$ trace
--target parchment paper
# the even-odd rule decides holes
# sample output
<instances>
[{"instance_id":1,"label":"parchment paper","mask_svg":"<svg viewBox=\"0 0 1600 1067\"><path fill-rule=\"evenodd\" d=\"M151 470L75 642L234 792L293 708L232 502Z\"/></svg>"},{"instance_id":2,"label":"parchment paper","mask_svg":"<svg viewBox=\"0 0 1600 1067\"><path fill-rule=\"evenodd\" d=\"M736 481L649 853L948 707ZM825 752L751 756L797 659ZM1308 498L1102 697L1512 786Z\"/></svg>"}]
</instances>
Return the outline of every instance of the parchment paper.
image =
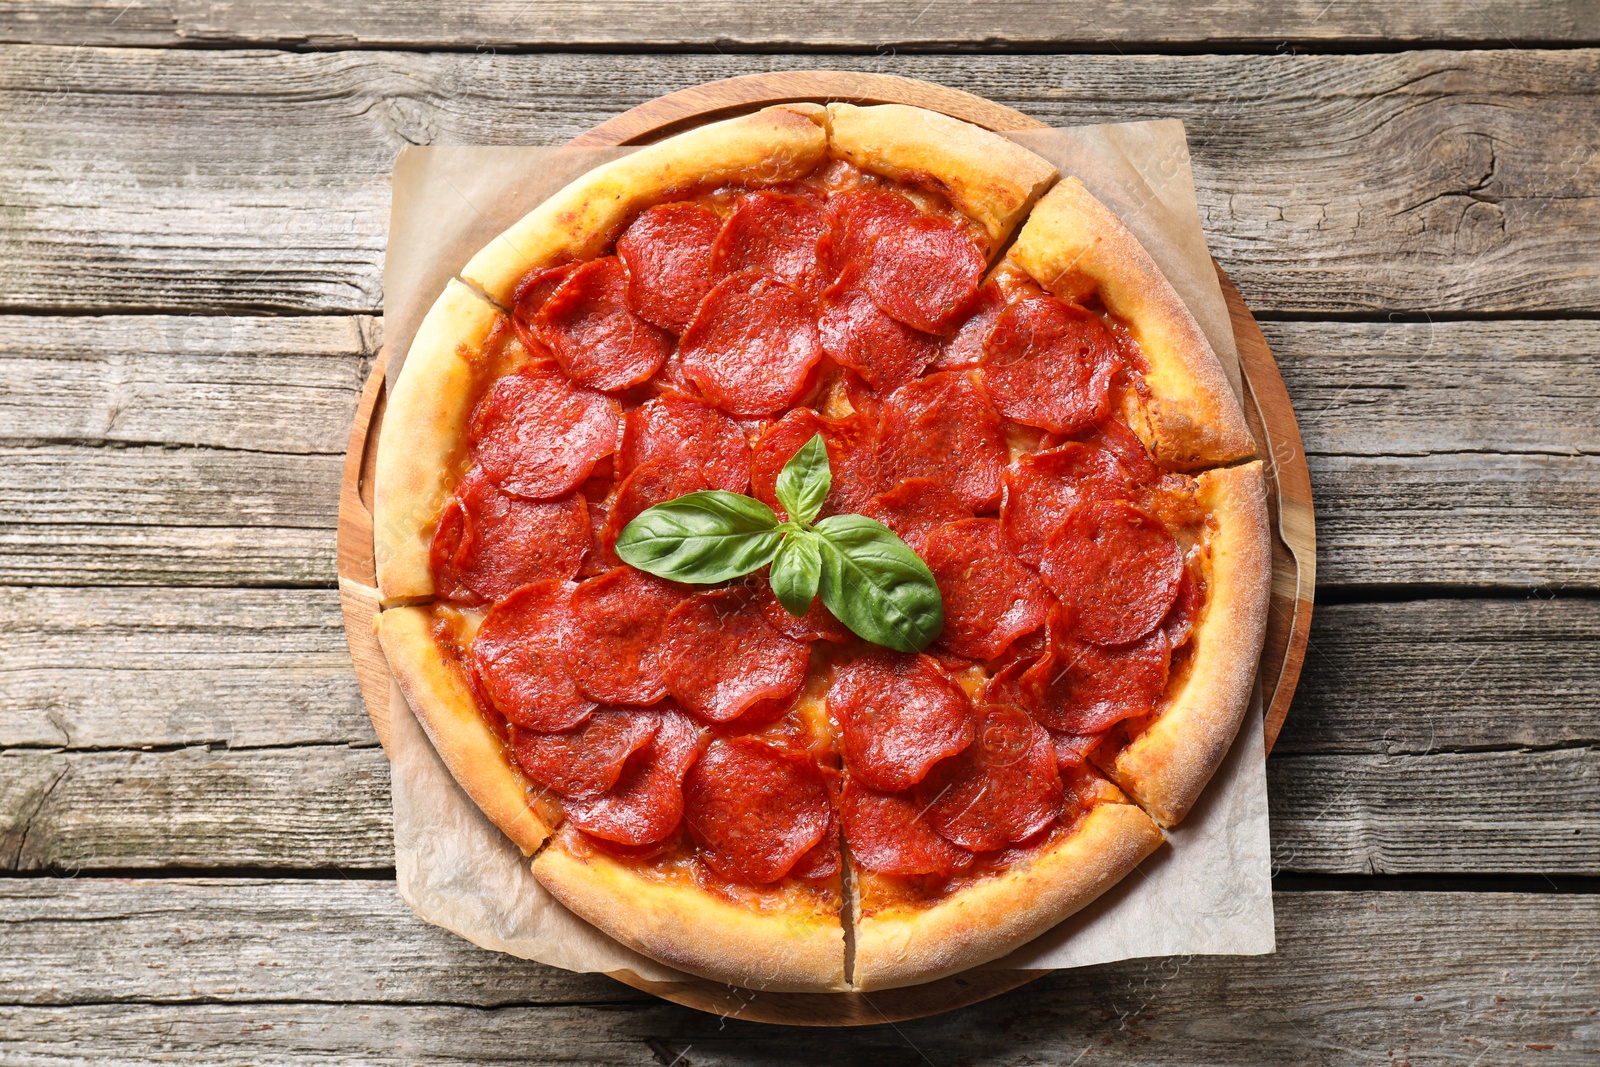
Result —
<instances>
[{"instance_id":1,"label":"parchment paper","mask_svg":"<svg viewBox=\"0 0 1600 1067\"><path fill-rule=\"evenodd\" d=\"M1169 833L1169 843L1093 905L989 968L1045 969L1083 966L1134 957L1197 954L1258 954L1274 951L1262 714L1258 698L1227 760L1183 824ZM678 973L627 949L564 909L532 879L525 856L478 811L443 766L399 691L392 686L390 747L398 882L401 894L420 917L457 933L480 946L576 971L631 971L652 981L671 981ZM395 164L390 238L385 267L385 330L392 383L421 319L451 276L482 246L573 177L632 148L405 148ZM1238 358L1226 307L1201 229L1183 125L1167 121L1016 132L1012 137L1078 178L1124 220L1186 301L1239 391Z\"/></svg>"}]
</instances>

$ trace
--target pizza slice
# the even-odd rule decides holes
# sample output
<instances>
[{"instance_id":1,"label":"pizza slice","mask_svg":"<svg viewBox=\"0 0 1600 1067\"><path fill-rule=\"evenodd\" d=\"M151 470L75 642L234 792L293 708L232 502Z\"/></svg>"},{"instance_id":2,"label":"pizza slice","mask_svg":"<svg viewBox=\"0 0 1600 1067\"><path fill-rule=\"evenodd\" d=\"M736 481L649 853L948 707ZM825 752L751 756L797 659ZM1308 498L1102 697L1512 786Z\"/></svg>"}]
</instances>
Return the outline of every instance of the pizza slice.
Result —
<instances>
[{"instance_id":1,"label":"pizza slice","mask_svg":"<svg viewBox=\"0 0 1600 1067\"><path fill-rule=\"evenodd\" d=\"M537 879L571 910L627 945L688 972L761 990L880 989L930 980L1000 957L1092 900L1158 847L1220 763L1243 715L1261 641L1268 578L1263 474L1219 364L1169 284L1112 214L1038 158L1005 138L918 108L795 104L701 127L593 170L524 218L473 259L427 314L392 392L379 446L375 508L381 641L404 694L450 770L482 810L531 857ZM765 572L691 585L624 564L617 538L650 508L706 490L751 497L783 515L779 474L804 445L821 438L829 472L821 516L866 515L888 526L925 564L943 602L943 632L920 652L894 651L860 638L816 600L799 616L779 604Z\"/></svg>"}]
</instances>

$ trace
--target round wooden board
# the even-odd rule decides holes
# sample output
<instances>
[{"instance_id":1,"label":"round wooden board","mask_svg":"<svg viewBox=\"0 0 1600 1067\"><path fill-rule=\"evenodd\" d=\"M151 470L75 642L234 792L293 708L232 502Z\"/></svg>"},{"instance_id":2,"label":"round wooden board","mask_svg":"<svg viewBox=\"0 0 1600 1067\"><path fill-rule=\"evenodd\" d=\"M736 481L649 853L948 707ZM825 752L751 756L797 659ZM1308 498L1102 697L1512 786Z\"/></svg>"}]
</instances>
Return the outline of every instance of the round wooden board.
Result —
<instances>
[{"instance_id":1,"label":"round wooden board","mask_svg":"<svg viewBox=\"0 0 1600 1067\"><path fill-rule=\"evenodd\" d=\"M1267 461L1273 540L1272 598L1265 647L1258 676L1266 715L1265 740L1269 752L1285 720L1302 667L1311 618L1315 575L1315 538L1310 481L1297 420L1271 351L1239 293L1218 266L1240 356L1246 414ZM955 89L892 76L826 71L799 71L744 76L709 83L656 98L604 122L569 142L577 146L643 145L699 124L785 102L905 103L929 108L995 131L1041 128L1046 125L1014 110ZM923 1017L970 1005L1016 988L1050 972L979 968L920 986L871 993L802 994L758 992L687 976L682 982L654 983L629 972L612 973L616 980L676 1003L729 1018L788 1025L843 1026L882 1024ZM342 481L338 533L338 569L345 626L363 696L380 741L387 747L391 676L372 629L379 607L373 558L372 475L383 412L384 351L373 365L352 426Z\"/></svg>"}]
</instances>

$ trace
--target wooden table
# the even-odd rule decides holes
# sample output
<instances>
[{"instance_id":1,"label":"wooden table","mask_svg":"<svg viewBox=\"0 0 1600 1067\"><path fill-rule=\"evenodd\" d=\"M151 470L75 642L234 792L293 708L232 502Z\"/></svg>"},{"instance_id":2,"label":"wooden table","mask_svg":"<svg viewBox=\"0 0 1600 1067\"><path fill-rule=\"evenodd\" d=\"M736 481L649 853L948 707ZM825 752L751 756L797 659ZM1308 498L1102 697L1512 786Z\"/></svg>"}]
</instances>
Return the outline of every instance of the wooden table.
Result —
<instances>
[{"instance_id":1,"label":"wooden table","mask_svg":"<svg viewBox=\"0 0 1600 1067\"><path fill-rule=\"evenodd\" d=\"M932 2L762 5L502 0L429 7L375 0L343 20L312 0L15 0L1 10L0 149L0 582L0 1063L712 1063L1591 1064L1600 1055L1600 270L1600 50L1600 13L1585 0L1311 4L1103 5ZM341 452L362 379L378 346L389 163L404 143L557 143L646 98L715 78L801 66L889 72L962 87L1057 125L1170 116L1188 123L1203 218L1216 255L1263 323L1300 414L1316 492L1321 587L1301 693L1270 763L1279 951L1274 957L1143 960L1055 975L987 1004L935 1019L857 1031L775 1030L679 1010L615 984L488 954L415 920L395 893L386 764L364 715L339 624L333 541Z\"/></svg>"}]
</instances>

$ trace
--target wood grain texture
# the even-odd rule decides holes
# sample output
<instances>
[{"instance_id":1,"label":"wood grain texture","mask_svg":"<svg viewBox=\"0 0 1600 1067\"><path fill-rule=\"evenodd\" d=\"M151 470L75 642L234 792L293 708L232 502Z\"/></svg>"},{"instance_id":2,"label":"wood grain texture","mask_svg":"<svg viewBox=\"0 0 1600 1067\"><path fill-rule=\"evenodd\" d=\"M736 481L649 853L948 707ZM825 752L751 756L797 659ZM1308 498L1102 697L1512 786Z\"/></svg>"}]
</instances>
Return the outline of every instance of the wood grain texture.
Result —
<instances>
[{"instance_id":1,"label":"wood grain texture","mask_svg":"<svg viewBox=\"0 0 1600 1067\"><path fill-rule=\"evenodd\" d=\"M50 752L19 750L0 753L0 868L12 870L61 870L185 867L391 868L394 862L387 759L374 747L320 746L234 751L195 747L153 752Z\"/></svg>"},{"instance_id":2,"label":"wood grain texture","mask_svg":"<svg viewBox=\"0 0 1600 1067\"><path fill-rule=\"evenodd\" d=\"M372 320L90 316L0 316L0 448L10 477L0 488L0 581L34 585L120 584L332 586L339 457L378 331ZM1600 346L1594 321L1441 324L1268 323L1268 333L1297 403L1317 497L1320 581L1326 589L1400 583L1490 588L1597 587L1600 552L1592 533L1600 519L1600 440L1587 413Z\"/></svg>"},{"instance_id":3,"label":"wood grain texture","mask_svg":"<svg viewBox=\"0 0 1600 1067\"><path fill-rule=\"evenodd\" d=\"M22 446L69 441L103 445L197 446L295 454L342 454L366 363L375 355L379 327L376 319L360 317L247 318L155 315L54 318L0 315L0 446Z\"/></svg>"},{"instance_id":4,"label":"wood grain texture","mask_svg":"<svg viewBox=\"0 0 1600 1067\"><path fill-rule=\"evenodd\" d=\"M337 12L307 0L53 0L19 0L7 6L0 22L0 41L77 45L313 47L322 49L372 47L462 48L466 44L495 48L671 46L757 47L796 50L864 47L994 49L1018 45L1095 51L1115 43L1131 45L1199 42L1275 45L1287 40L1315 42L1491 42L1508 45L1600 39L1600 14L1585 0L1551 3L1523 0L1433 4L1421 9L1366 0L1321 7L1278 0L1247 7L1216 3L1176 8L1137 0L1119 0L1088 9L997 0L976 3L936 0L914 10L883 0L846 3L807 0L764 9L756 19L746 5L724 0L695 4L693 11L636 0L492 0L443 10L398 0L384 0Z\"/></svg>"},{"instance_id":5,"label":"wood grain texture","mask_svg":"<svg viewBox=\"0 0 1600 1067\"><path fill-rule=\"evenodd\" d=\"M14 46L0 51L0 109L11 118L12 136L0 161L0 188L12 222L0 236L0 290L11 305L43 308L244 309L372 312L379 306L390 164L402 144L558 143L641 100L713 79L754 71L822 67L892 73L958 86L1057 125L1177 117L1188 123L1202 218L1218 258L1255 310L1338 313L1600 311L1600 284L1584 251L1566 237L1600 225L1586 132L1600 124L1600 52L1421 52L1360 56L793 56L182 52Z\"/></svg>"},{"instance_id":6,"label":"wood grain texture","mask_svg":"<svg viewBox=\"0 0 1600 1067\"><path fill-rule=\"evenodd\" d=\"M0 755L0 869L62 871L180 867L387 868L393 865L387 762L376 747L303 746L283 749L214 750L198 747L148 752L11 750ZM1268 763L1272 836L1277 863L1286 870L1340 874L1395 873L1600 873L1600 748L1392 754L1361 753L1276 757Z\"/></svg>"},{"instance_id":7,"label":"wood grain texture","mask_svg":"<svg viewBox=\"0 0 1600 1067\"><path fill-rule=\"evenodd\" d=\"M1535 596L1525 600L1442 600L1321 605L1314 620L1301 685L1274 755L1363 753L1399 756L1480 749L1545 748L1600 744L1600 601L1590 598L1556 599Z\"/></svg>"},{"instance_id":8,"label":"wood grain texture","mask_svg":"<svg viewBox=\"0 0 1600 1067\"><path fill-rule=\"evenodd\" d=\"M371 744L373 738L350 666L336 594L331 590L41 588L0 590L0 748L33 747L80 749L215 745L238 748L316 744Z\"/></svg>"},{"instance_id":9,"label":"wood grain texture","mask_svg":"<svg viewBox=\"0 0 1600 1067\"><path fill-rule=\"evenodd\" d=\"M96 588L41 588L7 590L0 598L0 747L84 749L223 745L234 748L373 743L344 645L336 594L331 590ZM1600 743L1600 711L1592 697L1600 686L1600 600L1531 598L1527 600L1437 600L1323 605L1316 618L1302 686L1278 754L1406 754Z\"/></svg>"},{"instance_id":10,"label":"wood grain texture","mask_svg":"<svg viewBox=\"0 0 1600 1067\"><path fill-rule=\"evenodd\" d=\"M480 952L408 917L388 884L136 882L113 886L35 881L32 892L0 894L0 916L21 951L0 984L0 1055L14 1063L481 1063L684 1064L831 1063L843 1065L1069 1063L1073 1060L1157 1065L1414 1063L1585 1064L1600 1052L1593 1014L1596 974L1592 943L1600 897L1454 893L1279 893L1277 955L1131 961L1050 975L1019 993L938 1018L856 1031L785 1029L717 1019L646 999L599 979L570 976ZM74 948L99 965L83 967Z\"/></svg>"}]
</instances>

